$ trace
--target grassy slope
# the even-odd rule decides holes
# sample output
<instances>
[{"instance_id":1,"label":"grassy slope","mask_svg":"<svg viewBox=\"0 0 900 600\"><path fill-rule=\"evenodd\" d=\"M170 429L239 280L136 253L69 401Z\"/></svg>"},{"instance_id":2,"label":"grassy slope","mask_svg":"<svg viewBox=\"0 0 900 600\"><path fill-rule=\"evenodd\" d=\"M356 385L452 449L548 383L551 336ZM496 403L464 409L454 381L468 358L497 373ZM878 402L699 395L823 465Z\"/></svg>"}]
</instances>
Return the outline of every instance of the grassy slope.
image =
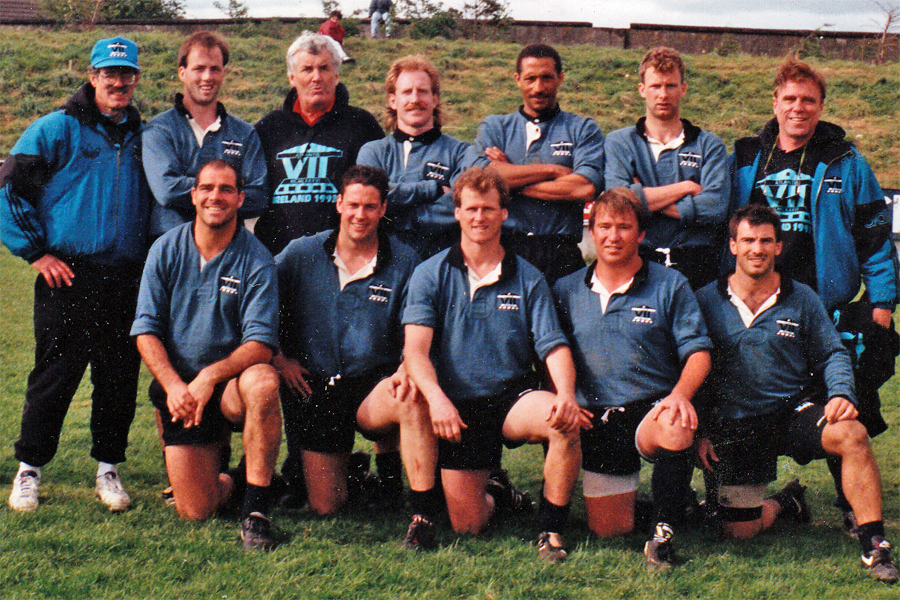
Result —
<instances>
[{"instance_id":1,"label":"grassy slope","mask_svg":"<svg viewBox=\"0 0 900 600\"><path fill-rule=\"evenodd\" d=\"M782 526L745 544L715 542L697 532L679 531L678 548L691 562L670 577L650 577L643 571L640 535L602 542L585 534L583 504L576 498L573 508L573 552L568 563L554 568L537 563L528 526L506 525L479 540L442 533L442 550L425 556L406 555L397 544L407 524L404 513L373 516L356 512L337 519L316 519L305 513L274 515L288 542L270 556L248 555L240 551L235 521L220 519L201 524L181 523L157 496L165 481L150 404L141 397L123 476L136 501L133 511L111 516L92 499L94 462L87 456L90 385L85 382L72 404L57 458L45 468L41 511L23 516L0 507L0 598L159 598L337 597L408 598L723 598L894 598L897 591L867 580L858 567L857 545L842 536L831 500L833 493L824 464L799 467L784 460L780 470L782 481L798 475L808 485L814 520L809 527ZM503 44L385 41L372 45L353 39L348 47L359 63L343 72L355 103L378 112L383 73L392 58L409 52L425 52L444 72L444 98L450 113L448 133L470 140L482 115L509 110L519 102L509 71L517 48ZM0 39L0 154L6 154L23 128L36 116L59 104L80 80L92 41L103 34L5 31ZM750 57L689 56L692 94L686 112L694 121L721 134L728 144L768 119L768 82L775 61ZM884 182L897 186L897 115L895 86L899 67L876 68L853 63L822 62L834 85L829 114L855 134ZM32 271L4 249L0 254L0 496L6 494L15 466L11 445L17 434L25 379L33 361L30 318ZM606 131L629 123L641 109L634 78L640 53L582 47L564 49L569 73L563 97L566 109L595 116ZM252 121L278 105L286 88L282 55L294 31L279 37L231 37L234 59L226 96L230 110ZM144 66L139 102L147 116L163 111L177 80L171 69L179 35L136 32ZM886 418L894 427L874 443L885 480L885 515L892 538L900 540L900 477L898 377L883 388ZM532 447L507 452L505 460L514 478L537 496L540 484L540 452Z\"/></svg>"}]
</instances>

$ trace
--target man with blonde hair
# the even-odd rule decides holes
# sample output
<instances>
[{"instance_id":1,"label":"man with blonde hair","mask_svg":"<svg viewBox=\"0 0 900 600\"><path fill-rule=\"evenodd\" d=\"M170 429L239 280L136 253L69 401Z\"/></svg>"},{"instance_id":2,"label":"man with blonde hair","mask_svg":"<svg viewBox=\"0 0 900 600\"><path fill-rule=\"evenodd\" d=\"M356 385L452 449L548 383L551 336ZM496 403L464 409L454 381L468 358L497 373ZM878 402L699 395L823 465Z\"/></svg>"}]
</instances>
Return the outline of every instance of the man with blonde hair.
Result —
<instances>
[{"instance_id":1,"label":"man with blonde hair","mask_svg":"<svg viewBox=\"0 0 900 600\"><path fill-rule=\"evenodd\" d=\"M388 211L386 218L400 239L412 246L424 259L450 246L458 236L458 226L454 218L451 188L457 177L471 166L488 164L487 159L479 157L472 145L442 133L443 115L440 98L440 76L433 64L422 55L409 55L396 60L389 69L385 82L386 101L385 126L390 133L383 139L367 143L359 152L358 163L378 167L388 173L390 184Z\"/></svg>"}]
</instances>

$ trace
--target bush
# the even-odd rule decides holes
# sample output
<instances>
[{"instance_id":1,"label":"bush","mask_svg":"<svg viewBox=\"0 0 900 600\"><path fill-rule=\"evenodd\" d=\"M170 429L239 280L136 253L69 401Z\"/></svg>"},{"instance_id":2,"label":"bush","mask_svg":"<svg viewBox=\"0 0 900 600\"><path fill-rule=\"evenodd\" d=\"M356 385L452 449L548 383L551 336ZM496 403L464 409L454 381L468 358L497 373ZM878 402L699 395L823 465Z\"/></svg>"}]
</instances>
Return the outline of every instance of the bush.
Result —
<instances>
[{"instance_id":1,"label":"bush","mask_svg":"<svg viewBox=\"0 0 900 600\"><path fill-rule=\"evenodd\" d=\"M439 11L429 18L413 22L408 33L412 39L431 39L440 37L447 39L453 39L457 35L459 27L458 20L461 16L458 10L452 9Z\"/></svg>"}]
</instances>

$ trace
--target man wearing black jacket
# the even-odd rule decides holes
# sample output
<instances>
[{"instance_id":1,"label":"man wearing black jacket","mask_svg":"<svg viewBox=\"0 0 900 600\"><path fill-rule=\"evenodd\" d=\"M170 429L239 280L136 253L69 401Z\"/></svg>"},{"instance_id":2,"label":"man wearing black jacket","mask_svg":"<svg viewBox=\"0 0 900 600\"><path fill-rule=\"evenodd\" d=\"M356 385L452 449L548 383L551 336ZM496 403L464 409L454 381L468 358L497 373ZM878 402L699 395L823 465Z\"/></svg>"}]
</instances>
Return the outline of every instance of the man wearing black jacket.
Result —
<instances>
[{"instance_id":1,"label":"man wearing black jacket","mask_svg":"<svg viewBox=\"0 0 900 600\"><path fill-rule=\"evenodd\" d=\"M349 105L349 96L345 87L339 84L340 59L333 54L327 37L305 31L292 44L287 53L288 78L292 87L281 109L270 112L256 126L267 162L271 204L257 222L255 234L275 256L293 239L335 228L337 224L335 205L338 194L337 185L345 171L354 164L360 147L367 142L382 138L384 134L376 119L367 111Z\"/></svg>"}]
</instances>

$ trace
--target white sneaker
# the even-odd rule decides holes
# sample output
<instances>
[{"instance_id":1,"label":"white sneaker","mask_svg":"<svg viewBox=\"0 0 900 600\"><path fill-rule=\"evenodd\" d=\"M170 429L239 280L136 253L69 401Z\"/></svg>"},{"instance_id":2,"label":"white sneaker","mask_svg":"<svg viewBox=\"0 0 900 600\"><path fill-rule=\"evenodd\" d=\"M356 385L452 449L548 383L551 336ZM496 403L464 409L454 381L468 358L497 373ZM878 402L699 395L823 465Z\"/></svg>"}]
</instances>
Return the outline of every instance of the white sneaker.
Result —
<instances>
[{"instance_id":1,"label":"white sneaker","mask_svg":"<svg viewBox=\"0 0 900 600\"><path fill-rule=\"evenodd\" d=\"M17 474L13 486L8 502L10 507L15 511L28 512L36 510L39 506L38 493L40 481L40 474L32 470L24 470Z\"/></svg>"},{"instance_id":2,"label":"white sneaker","mask_svg":"<svg viewBox=\"0 0 900 600\"><path fill-rule=\"evenodd\" d=\"M109 471L96 477L96 494L102 503L108 507L113 512L120 512L125 510L130 506L131 500L129 496L122 487L118 474L114 471Z\"/></svg>"}]
</instances>

